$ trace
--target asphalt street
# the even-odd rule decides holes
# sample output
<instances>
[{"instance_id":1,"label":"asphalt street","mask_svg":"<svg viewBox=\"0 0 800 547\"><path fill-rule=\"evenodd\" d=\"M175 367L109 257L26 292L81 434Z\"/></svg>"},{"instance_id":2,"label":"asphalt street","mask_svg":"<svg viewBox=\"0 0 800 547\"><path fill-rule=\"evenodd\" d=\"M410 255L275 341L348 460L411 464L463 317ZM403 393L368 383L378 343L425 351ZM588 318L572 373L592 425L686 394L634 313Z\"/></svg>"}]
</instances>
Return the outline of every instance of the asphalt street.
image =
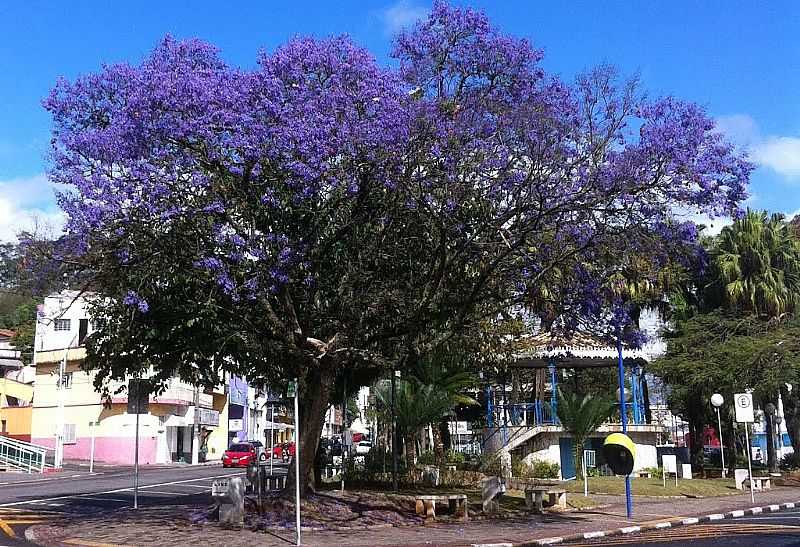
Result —
<instances>
[{"instance_id":1,"label":"asphalt street","mask_svg":"<svg viewBox=\"0 0 800 547\"><path fill-rule=\"evenodd\" d=\"M650 547L688 545L703 547L743 547L756 546L777 547L800 546L800 511L793 510L782 511L719 521L712 523L683 526L627 536L620 536L569 544L574 546L581 545L587 546L638 545Z\"/></svg>"},{"instance_id":2,"label":"asphalt street","mask_svg":"<svg viewBox=\"0 0 800 547\"><path fill-rule=\"evenodd\" d=\"M0 547L31 545L24 540L24 529L31 525L56 521L63 515L88 515L133 506L134 496L134 470L130 467L105 467L92 474L82 471L56 473L49 475L36 475L0 473ZM215 478L245 475L245 469L224 469L220 466L181 466L177 467L140 467L138 501L140 507L174 504L175 503L203 506L211 504L211 486ZM287 468L285 464L275 464L275 474L285 474Z\"/></svg>"}]
</instances>

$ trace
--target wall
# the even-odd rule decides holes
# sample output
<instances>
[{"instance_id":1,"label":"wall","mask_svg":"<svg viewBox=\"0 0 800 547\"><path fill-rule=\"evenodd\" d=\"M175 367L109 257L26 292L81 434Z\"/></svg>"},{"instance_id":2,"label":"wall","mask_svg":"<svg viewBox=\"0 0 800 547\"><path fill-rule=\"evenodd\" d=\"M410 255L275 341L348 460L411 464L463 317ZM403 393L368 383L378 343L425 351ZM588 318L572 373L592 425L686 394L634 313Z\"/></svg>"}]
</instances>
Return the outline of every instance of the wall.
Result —
<instances>
[{"instance_id":1,"label":"wall","mask_svg":"<svg viewBox=\"0 0 800 547\"><path fill-rule=\"evenodd\" d=\"M32 407L8 407L0 409L0 420L6 420L6 429L5 436L24 441L31 442L31 437Z\"/></svg>"},{"instance_id":2,"label":"wall","mask_svg":"<svg viewBox=\"0 0 800 547\"><path fill-rule=\"evenodd\" d=\"M207 439L207 445L208 451L206 457L207 461L216 460L221 458L223 452L228 448L228 402L227 395L214 394L212 408L219 411L219 427L213 428Z\"/></svg>"}]
</instances>

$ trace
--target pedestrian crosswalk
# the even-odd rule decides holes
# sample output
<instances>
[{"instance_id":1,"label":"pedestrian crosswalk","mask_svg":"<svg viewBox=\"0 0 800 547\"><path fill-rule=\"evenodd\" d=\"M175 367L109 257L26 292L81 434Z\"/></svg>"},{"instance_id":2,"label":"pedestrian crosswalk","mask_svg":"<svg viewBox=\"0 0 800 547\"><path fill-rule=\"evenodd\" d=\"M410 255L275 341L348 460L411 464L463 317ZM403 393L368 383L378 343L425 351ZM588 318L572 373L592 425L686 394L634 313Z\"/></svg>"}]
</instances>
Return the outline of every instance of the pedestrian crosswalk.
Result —
<instances>
[{"instance_id":1,"label":"pedestrian crosswalk","mask_svg":"<svg viewBox=\"0 0 800 547\"><path fill-rule=\"evenodd\" d=\"M0 532L7 537L12 538L18 538L17 529L21 529L34 524L43 524L55 518L59 515L52 511L33 509L3 508L0 511Z\"/></svg>"}]
</instances>

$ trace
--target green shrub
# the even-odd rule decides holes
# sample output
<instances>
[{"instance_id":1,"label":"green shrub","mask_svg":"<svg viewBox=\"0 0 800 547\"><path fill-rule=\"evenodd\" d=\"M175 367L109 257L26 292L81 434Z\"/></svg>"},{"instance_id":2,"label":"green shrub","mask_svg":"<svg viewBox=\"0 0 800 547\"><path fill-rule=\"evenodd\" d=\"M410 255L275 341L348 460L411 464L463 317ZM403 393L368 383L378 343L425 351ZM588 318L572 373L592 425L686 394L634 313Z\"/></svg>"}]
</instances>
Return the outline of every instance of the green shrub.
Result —
<instances>
[{"instance_id":1,"label":"green shrub","mask_svg":"<svg viewBox=\"0 0 800 547\"><path fill-rule=\"evenodd\" d=\"M651 474L653 478L662 479L663 477L663 469L659 467L646 467L648 468L644 468L640 471L645 472L646 472Z\"/></svg>"},{"instance_id":2,"label":"green shrub","mask_svg":"<svg viewBox=\"0 0 800 547\"><path fill-rule=\"evenodd\" d=\"M417 465L434 465L436 462L436 457L434 452L430 451L427 451L417 456Z\"/></svg>"},{"instance_id":3,"label":"green shrub","mask_svg":"<svg viewBox=\"0 0 800 547\"><path fill-rule=\"evenodd\" d=\"M478 470L488 476L500 476L502 473L501 463L498 452L492 453L485 453L481 455Z\"/></svg>"},{"instance_id":4,"label":"green shrub","mask_svg":"<svg viewBox=\"0 0 800 547\"><path fill-rule=\"evenodd\" d=\"M518 460L512 464L512 472L514 477L525 478L558 479L560 468L559 464L538 460L534 460L529 464L522 460Z\"/></svg>"},{"instance_id":5,"label":"green shrub","mask_svg":"<svg viewBox=\"0 0 800 547\"><path fill-rule=\"evenodd\" d=\"M446 461L451 464L462 465L465 461L465 454L451 450L447 452Z\"/></svg>"}]
</instances>

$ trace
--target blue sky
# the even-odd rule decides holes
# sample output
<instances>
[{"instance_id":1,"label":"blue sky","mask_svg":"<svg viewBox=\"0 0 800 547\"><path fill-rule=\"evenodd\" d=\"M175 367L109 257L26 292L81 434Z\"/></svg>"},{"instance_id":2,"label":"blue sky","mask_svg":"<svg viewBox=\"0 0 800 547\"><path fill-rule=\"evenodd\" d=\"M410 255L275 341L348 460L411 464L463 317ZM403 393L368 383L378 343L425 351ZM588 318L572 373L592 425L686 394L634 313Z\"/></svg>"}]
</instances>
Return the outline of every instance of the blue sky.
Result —
<instances>
[{"instance_id":1,"label":"blue sky","mask_svg":"<svg viewBox=\"0 0 800 547\"><path fill-rule=\"evenodd\" d=\"M800 2L795 0L762 2L727 0L653 2L623 1L548 2L529 0L482 1L456 2L483 9L504 31L529 38L546 52L544 67L567 79L599 63L610 62L628 74L638 71L650 95L670 94L702 103L734 140L747 149L760 166L752 177L750 206L791 213L800 211ZM232 3L196 0L127 2L75 0L68 2L6 0L0 4L0 240L10 239L19 227L29 227L34 219L57 226L59 219L52 192L44 176L51 120L39 104L59 76L70 78L98 69L102 63L140 60L166 32L178 37L199 37L218 45L229 64L251 67L259 49L271 49L293 35L348 34L387 63L392 32L425 14L431 3L416 0L285 2L276 0Z\"/></svg>"}]
</instances>

